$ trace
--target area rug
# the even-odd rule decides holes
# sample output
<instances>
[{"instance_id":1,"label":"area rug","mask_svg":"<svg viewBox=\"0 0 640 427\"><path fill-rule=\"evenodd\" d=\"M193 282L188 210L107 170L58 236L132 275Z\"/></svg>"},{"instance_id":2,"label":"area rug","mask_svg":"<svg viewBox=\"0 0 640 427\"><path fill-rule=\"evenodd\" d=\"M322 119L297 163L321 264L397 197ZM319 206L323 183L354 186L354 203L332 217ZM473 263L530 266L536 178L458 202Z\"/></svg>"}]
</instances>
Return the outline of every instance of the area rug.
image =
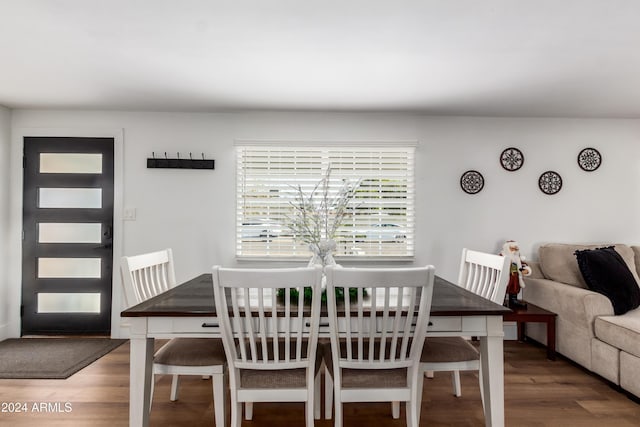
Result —
<instances>
[{"instance_id":1,"label":"area rug","mask_svg":"<svg viewBox=\"0 0 640 427\"><path fill-rule=\"evenodd\" d=\"M101 338L20 338L18 339L10 339L0 342L0 379L65 379L113 350L128 340Z\"/></svg>"}]
</instances>

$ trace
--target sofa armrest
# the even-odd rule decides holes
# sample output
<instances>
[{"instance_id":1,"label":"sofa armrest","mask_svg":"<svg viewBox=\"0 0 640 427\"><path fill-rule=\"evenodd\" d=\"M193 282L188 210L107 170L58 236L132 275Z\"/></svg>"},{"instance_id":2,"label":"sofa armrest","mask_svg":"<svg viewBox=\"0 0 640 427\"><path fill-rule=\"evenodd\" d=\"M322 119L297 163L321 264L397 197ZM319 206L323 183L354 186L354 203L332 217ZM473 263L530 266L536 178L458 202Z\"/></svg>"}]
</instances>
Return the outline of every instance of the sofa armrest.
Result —
<instances>
[{"instance_id":1,"label":"sofa armrest","mask_svg":"<svg viewBox=\"0 0 640 427\"><path fill-rule=\"evenodd\" d=\"M525 278L524 299L529 302L555 313L564 320L577 326L588 330L590 336L594 337L594 324L596 317L607 315L614 315L613 307L609 299L603 295L590 290L577 287L546 279Z\"/></svg>"}]
</instances>

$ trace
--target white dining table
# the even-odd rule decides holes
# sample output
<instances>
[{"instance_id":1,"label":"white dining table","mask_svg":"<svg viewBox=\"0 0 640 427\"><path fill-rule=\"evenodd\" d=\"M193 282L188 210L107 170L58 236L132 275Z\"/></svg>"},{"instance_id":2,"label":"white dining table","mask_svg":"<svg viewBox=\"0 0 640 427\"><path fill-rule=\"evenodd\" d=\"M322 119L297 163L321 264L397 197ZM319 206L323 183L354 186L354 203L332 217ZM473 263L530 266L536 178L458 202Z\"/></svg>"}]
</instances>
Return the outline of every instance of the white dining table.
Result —
<instances>
[{"instance_id":1,"label":"white dining table","mask_svg":"<svg viewBox=\"0 0 640 427\"><path fill-rule=\"evenodd\" d=\"M128 318L130 325L130 393L129 426L134 427L148 427L151 385L153 373L154 340L181 337L205 338L220 337L220 332L216 316L211 274L203 274L172 289L122 312L120 316ZM483 402L486 426L504 427L504 392L503 315L511 312L508 308L485 299L436 276L433 294L427 337L443 336L474 336L479 337L481 360ZM327 322L321 319L320 336L329 336Z\"/></svg>"}]
</instances>

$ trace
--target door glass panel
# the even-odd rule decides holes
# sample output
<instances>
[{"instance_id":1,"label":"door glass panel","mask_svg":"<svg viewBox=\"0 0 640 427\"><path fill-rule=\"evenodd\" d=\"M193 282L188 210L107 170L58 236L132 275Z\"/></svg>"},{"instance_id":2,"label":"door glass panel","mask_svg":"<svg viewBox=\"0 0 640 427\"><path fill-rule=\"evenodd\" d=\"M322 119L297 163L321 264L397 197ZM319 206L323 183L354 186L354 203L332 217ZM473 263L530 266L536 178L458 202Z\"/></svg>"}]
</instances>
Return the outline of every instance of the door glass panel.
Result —
<instances>
[{"instance_id":1,"label":"door glass panel","mask_svg":"<svg viewBox=\"0 0 640 427\"><path fill-rule=\"evenodd\" d=\"M102 208L102 188L39 188L38 208Z\"/></svg>"},{"instance_id":2,"label":"door glass panel","mask_svg":"<svg viewBox=\"0 0 640 427\"><path fill-rule=\"evenodd\" d=\"M98 223L38 223L38 243L101 243L101 237L102 224Z\"/></svg>"},{"instance_id":3,"label":"door glass panel","mask_svg":"<svg viewBox=\"0 0 640 427\"><path fill-rule=\"evenodd\" d=\"M38 278L101 278L101 258L38 258Z\"/></svg>"},{"instance_id":4,"label":"door glass panel","mask_svg":"<svg viewBox=\"0 0 640 427\"><path fill-rule=\"evenodd\" d=\"M100 313L100 293L38 293L37 309L38 313Z\"/></svg>"},{"instance_id":5,"label":"door glass panel","mask_svg":"<svg viewBox=\"0 0 640 427\"><path fill-rule=\"evenodd\" d=\"M39 173L77 173L98 174L102 173L102 154L84 153L40 153L40 158Z\"/></svg>"}]
</instances>

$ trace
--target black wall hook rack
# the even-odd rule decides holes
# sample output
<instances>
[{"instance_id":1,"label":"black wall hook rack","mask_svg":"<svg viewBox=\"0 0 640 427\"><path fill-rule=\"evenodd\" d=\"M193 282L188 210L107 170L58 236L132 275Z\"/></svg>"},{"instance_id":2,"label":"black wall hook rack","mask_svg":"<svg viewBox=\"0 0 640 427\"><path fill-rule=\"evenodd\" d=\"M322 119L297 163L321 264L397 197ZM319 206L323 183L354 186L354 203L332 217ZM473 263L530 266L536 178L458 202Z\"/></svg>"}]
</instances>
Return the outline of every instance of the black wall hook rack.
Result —
<instances>
[{"instance_id":1,"label":"black wall hook rack","mask_svg":"<svg viewBox=\"0 0 640 427\"><path fill-rule=\"evenodd\" d=\"M154 152L152 158L147 158L147 168L162 168L185 169L209 169L213 170L215 166L215 160L211 159L205 159L202 153L202 159L195 159L191 158L191 153L190 153L190 158L180 158L179 153L177 154L177 158L168 158L165 152L165 158L156 158Z\"/></svg>"}]
</instances>

